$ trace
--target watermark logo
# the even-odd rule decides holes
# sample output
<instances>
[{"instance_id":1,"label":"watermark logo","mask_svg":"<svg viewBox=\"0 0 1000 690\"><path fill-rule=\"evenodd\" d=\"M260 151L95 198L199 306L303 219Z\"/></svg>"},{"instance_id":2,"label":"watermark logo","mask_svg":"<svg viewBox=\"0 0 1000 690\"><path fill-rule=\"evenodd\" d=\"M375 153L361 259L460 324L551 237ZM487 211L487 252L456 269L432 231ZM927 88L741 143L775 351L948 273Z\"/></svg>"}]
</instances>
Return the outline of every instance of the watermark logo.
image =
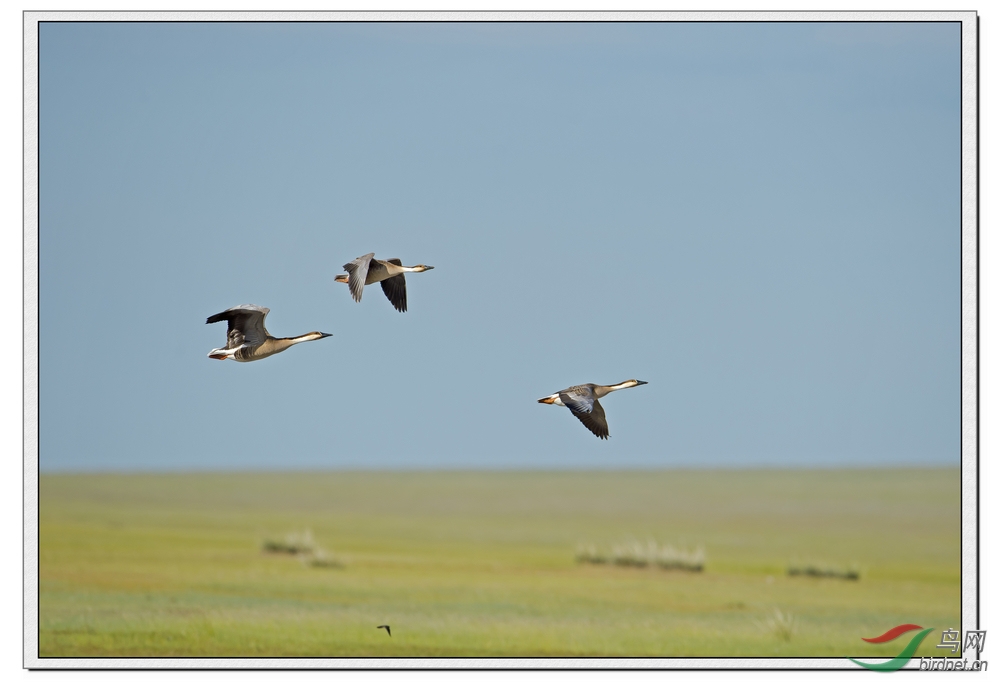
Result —
<instances>
[{"instance_id":1,"label":"watermark logo","mask_svg":"<svg viewBox=\"0 0 1000 690\"><path fill-rule=\"evenodd\" d=\"M924 629L920 626L913 624L904 624L895 627L875 638L862 638L864 642L879 644L893 640L913 630L921 630L921 632L915 635L901 652L894 658L886 662L876 664L863 662L850 658L854 663L870 670L881 672L890 672L898 670L911 660L921 642L934 628Z\"/></svg>"},{"instance_id":2,"label":"watermark logo","mask_svg":"<svg viewBox=\"0 0 1000 690\"><path fill-rule=\"evenodd\" d=\"M913 657L920 644L933 628L926 629L914 624L904 624L895 627L876 637L861 639L865 642L879 644L893 640L907 633L917 630L921 631L914 636L906 646L895 658L883 663L865 663L849 657L856 664L870 670L882 672L890 672L898 670L907 664ZM919 670L986 670L986 661L963 659L920 657ZM966 632L965 645L961 648L963 652L973 649L978 653L982 653L985 645L986 630L972 630ZM960 631L949 628L941 633L941 642L936 648L949 649L953 655L959 652L960 641Z\"/></svg>"},{"instance_id":3,"label":"watermark logo","mask_svg":"<svg viewBox=\"0 0 1000 690\"><path fill-rule=\"evenodd\" d=\"M986 632L985 630L971 630L966 632L966 640L963 652L967 650L971 647L975 648L976 652L980 654L983 652L985 644Z\"/></svg>"}]
</instances>

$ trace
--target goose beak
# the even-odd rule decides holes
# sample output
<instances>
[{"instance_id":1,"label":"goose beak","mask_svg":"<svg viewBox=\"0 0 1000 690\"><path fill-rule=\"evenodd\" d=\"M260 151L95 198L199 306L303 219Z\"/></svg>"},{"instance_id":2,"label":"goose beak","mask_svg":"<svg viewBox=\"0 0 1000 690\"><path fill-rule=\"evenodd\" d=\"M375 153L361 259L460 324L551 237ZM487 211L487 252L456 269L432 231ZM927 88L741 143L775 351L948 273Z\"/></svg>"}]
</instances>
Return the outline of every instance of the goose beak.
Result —
<instances>
[{"instance_id":1,"label":"goose beak","mask_svg":"<svg viewBox=\"0 0 1000 690\"><path fill-rule=\"evenodd\" d=\"M433 266L425 266L424 268L425 272L426 270L430 270L434 268Z\"/></svg>"},{"instance_id":2,"label":"goose beak","mask_svg":"<svg viewBox=\"0 0 1000 690\"><path fill-rule=\"evenodd\" d=\"M322 333L321 331L320 335L320 339L327 337L331 337L333 335L328 333Z\"/></svg>"},{"instance_id":3,"label":"goose beak","mask_svg":"<svg viewBox=\"0 0 1000 690\"><path fill-rule=\"evenodd\" d=\"M637 380L636 385L645 385L649 382L641 381Z\"/></svg>"},{"instance_id":4,"label":"goose beak","mask_svg":"<svg viewBox=\"0 0 1000 690\"><path fill-rule=\"evenodd\" d=\"M537 400L538 403L550 404L554 404L554 402L556 398L556 396L552 395L554 396L550 396L543 398Z\"/></svg>"}]
</instances>

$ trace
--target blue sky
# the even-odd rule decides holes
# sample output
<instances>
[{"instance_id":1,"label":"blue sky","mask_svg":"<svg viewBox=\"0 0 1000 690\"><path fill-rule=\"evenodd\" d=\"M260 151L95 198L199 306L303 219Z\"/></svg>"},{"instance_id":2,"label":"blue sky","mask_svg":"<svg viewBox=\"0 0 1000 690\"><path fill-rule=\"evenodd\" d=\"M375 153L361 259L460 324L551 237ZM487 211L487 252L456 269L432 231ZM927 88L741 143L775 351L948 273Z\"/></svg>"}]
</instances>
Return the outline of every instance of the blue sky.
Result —
<instances>
[{"instance_id":1,"label":"blue sky","mask_svg":"<svg viewBox=\"0 0 1000 690\"><path fill-rule=\"evenodd\" d=\"M959 27L955 24L273 24L93 24L43 24L40 34L40 456L42 470L396 467L585 467L957 463L960 449L960 156ZM335 336L256 363L216 362L204 356L225 341L224 326L204 324L206 316L245 301L269 306L272 335L328 331ZM333 278L345 262L367 252L437 267L408 279L409 313L396 313L374 285L357 305ZM612 383L635 377L651 384L605 399L612 439L599 442L565 410L536 404L537 398L578 382Z\"/></svg>"}]
</instances>

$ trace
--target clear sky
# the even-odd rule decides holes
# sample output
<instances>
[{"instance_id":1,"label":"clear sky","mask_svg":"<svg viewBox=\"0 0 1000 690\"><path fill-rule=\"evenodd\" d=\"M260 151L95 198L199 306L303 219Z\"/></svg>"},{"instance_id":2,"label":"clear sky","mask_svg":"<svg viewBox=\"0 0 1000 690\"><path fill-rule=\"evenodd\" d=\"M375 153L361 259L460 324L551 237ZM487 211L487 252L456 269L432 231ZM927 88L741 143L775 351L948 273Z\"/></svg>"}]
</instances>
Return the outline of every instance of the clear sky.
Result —
<instances>
[{"instance_id":1,"label":"clear sky","mask_svg":"<svg viewBox=\"0 0 1000 690\"><path fill-rule=\"evenodd\" d=\"M959 462L960 427L960 32L958 24L77 24L43 24L40 33L40 454L42 470L487 467L788 466ZM204 324L206 316L247 301L268 307L268 330L278 336L323 330L335 336L250 364L212 361L205 354L225 342L225 326ZM396 313L375 285L357 305L333 278L343 263L369 251L436 268L407 278L409 313ZM536 399L578 382L615 383L630 377L650 384L605 398L611 440L596 440L567 410L538 405Z\"/></svg>"}]
</instances>

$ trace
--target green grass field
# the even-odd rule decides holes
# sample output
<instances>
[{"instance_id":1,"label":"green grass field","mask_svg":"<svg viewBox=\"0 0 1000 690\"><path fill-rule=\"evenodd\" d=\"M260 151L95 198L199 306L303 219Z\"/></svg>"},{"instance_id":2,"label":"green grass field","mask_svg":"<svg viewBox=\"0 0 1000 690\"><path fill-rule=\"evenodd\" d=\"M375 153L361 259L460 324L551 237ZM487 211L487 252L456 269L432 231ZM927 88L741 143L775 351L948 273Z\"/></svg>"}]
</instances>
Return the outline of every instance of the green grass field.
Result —
<instances>
[{"instance_id":1,"label":"green grass field","mask_svg":"<svg viewBox=\"0 0 1000 690\"><path fill-rule=\"evenodd\" d=\"M935 628L960 627L960 470L942 469L566 472L354 472L261 474L44 475L40 479L39 656L255 656L356 657L403 656L895 656L910 636L877 647L860 641L904 622ZM705 570L695 572L576 563L578 544L608 547L632 538L706 551ZM293 555L265 553L263 541L307 529L318 544L345 562L342 568L312 568ZM860 567L860 580L792 577L785 573L792 562ZM790 639L767 626L776 609L795 620ZM938 633L926 637L917 655L942 655ZM392 638L376 625L391 624Z\"/></svg>"}]
</instances>

